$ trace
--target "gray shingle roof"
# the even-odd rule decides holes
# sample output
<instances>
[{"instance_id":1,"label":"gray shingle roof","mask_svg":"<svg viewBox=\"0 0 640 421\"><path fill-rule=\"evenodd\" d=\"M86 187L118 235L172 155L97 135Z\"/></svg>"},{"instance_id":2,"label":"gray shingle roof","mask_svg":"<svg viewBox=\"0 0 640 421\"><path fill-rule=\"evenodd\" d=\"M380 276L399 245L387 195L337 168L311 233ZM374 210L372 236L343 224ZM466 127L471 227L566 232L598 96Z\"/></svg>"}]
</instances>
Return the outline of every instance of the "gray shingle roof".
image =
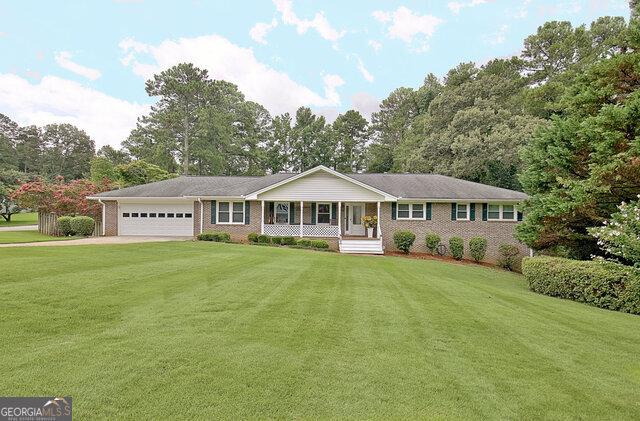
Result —
<instances>
[{"instance_id":1,"label":"gray shingle roof","mask_svg":"<svg viewBox=\"0 0 640 421\"><path fill-rule=\"evenodd\" d=\"M436 174L347 174L352 178L391 195L401 198L430 199L452 199L523 200L528 196L521 192L505 189ZM264 176L182 176L171 179L107 192L95 195L102 198L135 197L155 197L162 198L190 196L201 196L240 197L254 192L284 180L295 175L291 173L284 173Z\"/></svg>"},{"instance_id":2,"label":"gray shingle roof","mask_svg":"<svg viewBox=\"0 0 640 421\"><path fill-rule=\"evenodd\" d=\"M510 200L523 200L528 197L525 193L436 174L349 174L349 176L359 181L400 198L443 199L487 199Z\"/></svg>"}]
</instances>

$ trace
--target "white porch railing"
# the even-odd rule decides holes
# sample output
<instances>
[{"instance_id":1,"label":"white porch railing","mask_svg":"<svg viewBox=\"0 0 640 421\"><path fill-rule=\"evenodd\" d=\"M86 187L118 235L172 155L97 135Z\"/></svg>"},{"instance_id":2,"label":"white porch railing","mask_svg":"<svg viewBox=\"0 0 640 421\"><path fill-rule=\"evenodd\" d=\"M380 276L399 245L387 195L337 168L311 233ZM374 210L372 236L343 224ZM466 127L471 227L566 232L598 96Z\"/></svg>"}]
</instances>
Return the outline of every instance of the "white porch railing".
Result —
<instances>
[{"instance_id":1,"label":"white porch railing","mask_svg":"<svg viewBox=\"0 0 640 421\"><path fill-rule=\"evenodd\" d=\"M337 238L340 234L338 225L302 225L302 237L333 237ZM264 224L264 234L271 236L301 236L300 225L272 224Z\"/></svg>"}]
</instances>

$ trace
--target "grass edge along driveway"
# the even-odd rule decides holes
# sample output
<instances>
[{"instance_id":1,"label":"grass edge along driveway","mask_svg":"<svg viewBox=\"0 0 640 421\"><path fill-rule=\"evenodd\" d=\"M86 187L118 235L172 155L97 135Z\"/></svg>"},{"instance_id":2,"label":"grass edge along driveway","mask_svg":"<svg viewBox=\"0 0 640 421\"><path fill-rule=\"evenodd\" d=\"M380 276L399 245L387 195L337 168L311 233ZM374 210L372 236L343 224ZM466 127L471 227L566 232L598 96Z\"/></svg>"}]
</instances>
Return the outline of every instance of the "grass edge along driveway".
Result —
<instances>
[{"instance_id":1,"label":"grass edge along driveway","mask_svg":"<svg viewBox=\"0 0 640 421\"><path fill-rule=\"evenodd\" d=\"M1 250L0 257L6 270L1 280L0 395L72 395L77 418L389 418L630 419L640 414L640 317L531 293L519 275L480 267L392 257L351 256L298 250L196 242L175 242L104 246L20 248Z\"/></svg>"},{"instance_id":2,"label":"grass edge along driveway","mask_svg":"<svg viewBox=\"0 0 640 421\"><path fill-rule=\"evenodd\" d=\"M26 231L0 231L0 244L6 244L29 243L34 242L57 241L61 241L82 238L80 237L60 237L43 234L35 230L28 230Z\"/></svg>"}]
</instances>

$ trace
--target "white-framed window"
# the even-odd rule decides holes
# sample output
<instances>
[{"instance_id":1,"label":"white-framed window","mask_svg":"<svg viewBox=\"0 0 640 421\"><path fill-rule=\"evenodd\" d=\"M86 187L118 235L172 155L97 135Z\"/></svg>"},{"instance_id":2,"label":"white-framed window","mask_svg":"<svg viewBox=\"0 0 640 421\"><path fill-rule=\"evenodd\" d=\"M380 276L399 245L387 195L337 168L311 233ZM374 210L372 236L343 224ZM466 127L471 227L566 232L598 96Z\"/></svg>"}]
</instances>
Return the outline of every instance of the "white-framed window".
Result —
<instances>
[{"instance_id":1,"label":"white-framed window","mask_svg":"<svg viewBox=\"0 0 640 421\"><path fill-rule=\"evenodd\" d=\"M275 224L289 224L289 202L274 202Z\"/></svg>"},{"instance_id":2,"label":"white-framed window","mask_svg":"<svg viewBox=\"0 0 640 421\"><path fill-rule=\"evenodd\" d=\"M491 221L503 220L512 221L517 220L517 212L513 204L495 204L489 203L487 211L487 219Z\"/></svg>"},{"instance_id":3,"label":"white-framed window","mask_svg":"<svg viewBox=\"0 0 640 421\"><path fill-rule=\"evenodd\" d=\"M465 203L457 203L456 206L456 220L470 220L470 205Z\"/></svg>"},{"instance_id":4,"label":"white-framed window","mask_svg":"<svg viewBox=\"0 0 640 421\"><path fill-rule=\"evenodd\" d=\"M217 210L218 215L217 222L220 224L244 224L244 210L245 206L244 202L219 202Z\"/></svg>"},{"instance_id":5,"label":"white-framed window","mask_svg":"<svg viewBox=\"0 0 640 421\"><path fill-rule=\"evenodd\" d=\"M397 219L404 219L421 220L425 219L425 213L426 211L424 203L398 203L397 208Z\"/></svg>"},{"instance_id":6,"label":"white-framed window","mask_svg":"<svg viewBox=\"0 0 640 421\"><path fill-rule=\"evenodd\" d=\"M331 203L318 203L316 209L316 224L323 224L328 225L331 221Z\"/></svg>"}]
</instances>

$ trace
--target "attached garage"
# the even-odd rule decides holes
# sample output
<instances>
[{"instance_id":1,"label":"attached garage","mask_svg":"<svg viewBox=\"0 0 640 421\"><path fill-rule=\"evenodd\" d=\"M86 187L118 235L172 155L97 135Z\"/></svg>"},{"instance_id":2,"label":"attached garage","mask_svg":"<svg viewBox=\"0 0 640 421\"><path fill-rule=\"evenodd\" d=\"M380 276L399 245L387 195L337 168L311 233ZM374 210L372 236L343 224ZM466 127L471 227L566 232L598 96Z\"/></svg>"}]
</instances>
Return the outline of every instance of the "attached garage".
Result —
<instances>
[{"instance_id":1,"label":"attached garage","mask_svg":"<svg viewBox=\"0 0 640 421\"><path fill-rule=\"evenodd\" d=\"M192 236L194 232L194 207L193 202L183 203L120 203L118 207L118 235L171 236Z\"/></svg>"}]
</instances>

